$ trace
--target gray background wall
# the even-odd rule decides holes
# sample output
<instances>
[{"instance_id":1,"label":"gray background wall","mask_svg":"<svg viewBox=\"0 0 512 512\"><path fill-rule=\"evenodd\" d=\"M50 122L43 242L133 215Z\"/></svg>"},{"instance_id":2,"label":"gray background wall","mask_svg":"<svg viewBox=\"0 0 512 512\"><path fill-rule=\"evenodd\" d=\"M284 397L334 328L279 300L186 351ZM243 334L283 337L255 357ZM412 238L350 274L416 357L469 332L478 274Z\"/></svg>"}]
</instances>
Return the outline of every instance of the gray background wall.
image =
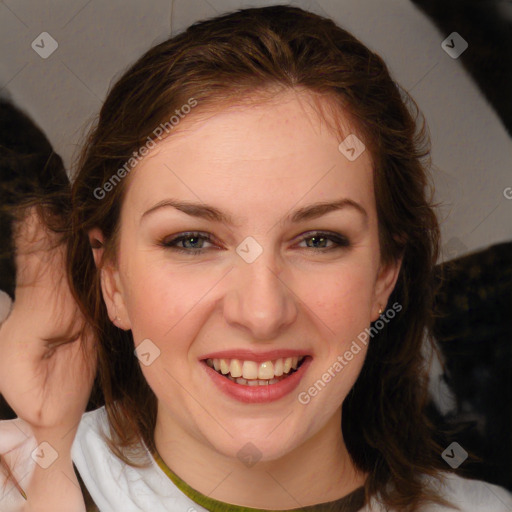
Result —
<instances>
[{"instance_id":1,"label":"gray background wall","mask_svg":"<svg viewBox=\"0 0 512 512\"><path fill-rule=\"evenodd\" d=\"M0 94L9 97L28 112L44 130L70 170L86 129L97 113L110 86L126 67L151 46L181 31L195 21L234 9L288 3L331 17L384 58L396 80L411 93L424 113L431 132L433 169L437 200L443 204L438 211L442 224L444 260L512 238L511 216L512 202L503 191L512 186L512 140L459 61L450 57L441 47L441 42L449 35L440 33L408 0L329 0L280 2L276 1L208 0L3 0L0 4ZM57 41L58 48L44 60L31 46L34 41L41 46L39 35L45 31ZM468 43L471 51L471 34L461 34ZM49 40L45 39L45 48L49 49Z\"/></svg>"}]
</instances>

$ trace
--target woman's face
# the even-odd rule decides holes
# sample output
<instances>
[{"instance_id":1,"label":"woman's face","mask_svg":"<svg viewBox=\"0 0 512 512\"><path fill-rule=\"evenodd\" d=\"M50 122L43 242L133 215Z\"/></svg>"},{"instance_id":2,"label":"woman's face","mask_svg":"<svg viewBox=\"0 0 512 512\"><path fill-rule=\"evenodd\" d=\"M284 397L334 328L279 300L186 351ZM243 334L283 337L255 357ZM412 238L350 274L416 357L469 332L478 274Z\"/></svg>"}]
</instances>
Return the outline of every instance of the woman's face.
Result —
<instances>
[{"instance_id":1,"label":"woman's face","mask_svg":"<svg viewBox=\"0 0 512 512\"><path fill-rule=\"evenodd\" d=\"M122 209L117 265L104 278L104 292L110 316L122 328L131 329L144 375L159 400L158 424L232 457L249 441L261 451L263 460L273 460L296 448L330 424L339 429L340 406L356 380L364 361L367 347L359 341L360 350L349 360L344 355L385 305L397 278L398 265L381 267L371 161L367 150L352 162L337 148L343 142L329 132L302 96L289 93L270 104L221 112L198 124L186 117L173 135L161 142L131 173ZM251 381L251 385L222 376L208 365L208 359L218 359L224 370ZM282 375L296 359L306 356L298 371ZM338 203L339 208L312 207L318 203ZM317 384L326 372L332 377L323 386ZM169 206L170 202L187 204L187 208ZM355 133L345 121L345 134ZM179 242L171 240L193 231Z\"/></svg>"}]
</instances>

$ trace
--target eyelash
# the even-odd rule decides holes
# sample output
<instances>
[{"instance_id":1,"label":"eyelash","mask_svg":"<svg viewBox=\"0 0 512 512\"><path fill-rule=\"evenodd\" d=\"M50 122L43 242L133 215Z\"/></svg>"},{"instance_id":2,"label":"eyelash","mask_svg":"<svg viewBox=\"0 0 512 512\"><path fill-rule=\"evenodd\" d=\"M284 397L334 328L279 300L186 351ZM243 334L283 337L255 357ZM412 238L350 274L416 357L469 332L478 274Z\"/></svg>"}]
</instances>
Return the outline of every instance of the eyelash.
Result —
<instances>
[{"instance_id":1,"label":"eyelash","mask_svg":"<svg viewBox=\"0 0 512 512\"><path fill-rule=\"evenodd\" d=\"M196 232L188 232L179 235L170 240L162 240L157 244L163 247L169 249L194 256L202 254L209 249L202 248L194 250L176 247L179 242L193 238L203 239L210 243L212 240L211 236ZM331 251L349 248L351 244L348 238L330 233L326 232L316 231L308 233L309 236L304 236L299 242L314 238L320 238L329 240L335 243L335 245L331 247L317 249L317 252L327 253ZM308 247L304 249L316 249L313 247Z\"/></svg>"}]
</instances>

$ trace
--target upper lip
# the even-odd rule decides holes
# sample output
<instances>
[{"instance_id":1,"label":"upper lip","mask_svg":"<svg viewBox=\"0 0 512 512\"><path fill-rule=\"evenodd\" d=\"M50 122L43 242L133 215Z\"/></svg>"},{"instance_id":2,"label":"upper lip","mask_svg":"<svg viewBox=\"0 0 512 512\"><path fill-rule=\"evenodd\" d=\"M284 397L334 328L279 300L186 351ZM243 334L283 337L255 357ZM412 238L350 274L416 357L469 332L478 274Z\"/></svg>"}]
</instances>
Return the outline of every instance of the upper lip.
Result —
<instances>
[{"instance_id":1,"label":"upper lip","mask_svg":"<svg viewBox=\"0 0 512 512\"><path fill-rule=\"evenodd\" d=\"M306 356L311 355L307 352L302 350L290 349L279 349L263 352L257 352L247 349L235 349L233 350L227 350L209 353L200 357L200 360L213 359L234 359L261 362L276 360L281 358Z\"/></svg>"}]
</instances>

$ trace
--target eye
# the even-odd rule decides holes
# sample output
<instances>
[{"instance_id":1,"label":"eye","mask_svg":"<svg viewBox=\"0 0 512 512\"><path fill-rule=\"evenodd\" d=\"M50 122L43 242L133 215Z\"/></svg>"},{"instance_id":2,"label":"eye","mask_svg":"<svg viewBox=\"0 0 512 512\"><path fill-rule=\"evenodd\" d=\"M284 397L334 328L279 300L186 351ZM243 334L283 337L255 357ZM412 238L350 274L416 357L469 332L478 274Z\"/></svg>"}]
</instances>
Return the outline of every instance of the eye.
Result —
<instances>
[{"instance_id":1,"label":"eye","mask_svg":"<svg viewBox=\"0 0 512 512\"><path fill-rule=\"evenodd\" d=\"M202 247L205 241L211 244L212 238L210 235L197 232L187 232L170 239L164 239L159 242L160 246L176 251L190 255L196 255L203 254L208 248ZM308 245L304 249L312 249L316 252L326 252L350 247L350 242L345 236L333 233L316 231L308 233L309 236L303 236L300 243L309 241L311 240L313 245ZM325 244L330 241L332 245L325 247Z\"/></svg>"},{"instance_id":2,"label":"eye","mask_svg":"<svg viewBox=\"0 0 512 512\"><path fill-rule=\"evenodd\" d=\"M312 249L317 249L317 252L325 252L345 248L350 247L350 241L345 236L327 232L316 231L305 234L310 236L303 236L300 243L309 241L310 239L314 245L306 247ZM329 240L334 244L329 247L325 247L325 245Z\"/></svg>"},{"instance_id":3,"label":"eye","mask_svg":"<svg viewBox=\"0 0 512 512\"><path fill-rule=\"evenodd\" d=\"M201 233L195 232L188 232L179 235L169 240L165 239L160 242L159 241L159 245L182 253L186 253L190 255L196 255L201 254L206 251L202 246L197 248L197 245L201 240L210 242L212 238L208 235L205 235ZM187 246L183 247L177 246L184 242L187 244L190 240L191 243L187 249ZM194 250L187 250L189 248Z\"/></svg>"}]
</instances>

